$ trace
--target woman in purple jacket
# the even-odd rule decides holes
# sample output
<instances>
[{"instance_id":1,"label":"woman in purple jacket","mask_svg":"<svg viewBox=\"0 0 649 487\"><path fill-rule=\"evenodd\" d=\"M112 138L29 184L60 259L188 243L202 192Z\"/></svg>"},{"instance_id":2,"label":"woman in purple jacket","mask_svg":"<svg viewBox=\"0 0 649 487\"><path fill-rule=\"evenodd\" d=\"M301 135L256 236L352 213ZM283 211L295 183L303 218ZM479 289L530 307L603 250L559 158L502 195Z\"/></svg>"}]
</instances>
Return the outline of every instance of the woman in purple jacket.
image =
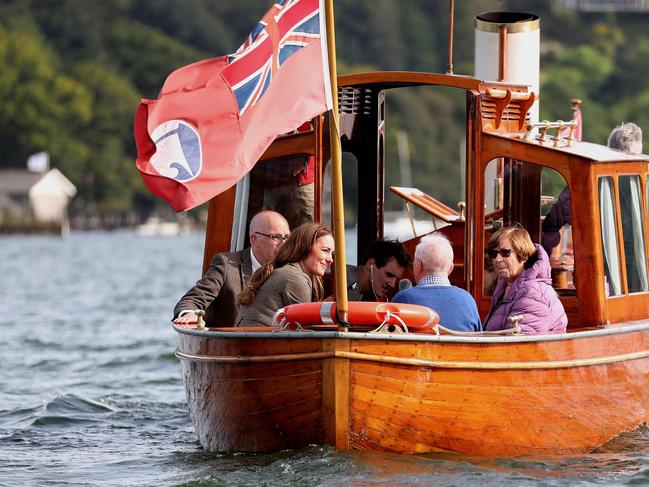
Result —
<instances>
[{"instance_id":1,"label":"woman in purple jacket","mask_svg":"<svg viewBox=\"0 0 649 487\"><path fill-rule=\"evenodd\" d=\"M502 228L495 232L489 242L487 252L493 260L495 271L499 279L492 298L491 308L486 321L486 331L495 331L513 327L506 319L511 316L523 315L519 325L523 334L530 335L554 333L565 333L567 324L567 318L563 306L551 284L551 269L548 255L541 245L533 245L529 233L521 226L517 224L515 226Z\"/></svg>"}]
</instances>

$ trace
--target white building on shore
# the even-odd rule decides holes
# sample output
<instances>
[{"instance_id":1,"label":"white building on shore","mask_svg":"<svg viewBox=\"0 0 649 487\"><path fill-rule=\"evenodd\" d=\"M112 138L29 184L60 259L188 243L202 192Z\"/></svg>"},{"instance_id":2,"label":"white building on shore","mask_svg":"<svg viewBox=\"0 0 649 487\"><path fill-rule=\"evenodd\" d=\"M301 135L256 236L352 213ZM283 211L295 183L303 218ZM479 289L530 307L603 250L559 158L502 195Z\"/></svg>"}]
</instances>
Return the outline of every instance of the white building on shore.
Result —
<instances>
[{"instance_id":1,"label":"white building on shore","mask_svg":"<svg viewBox=\"0 0 649 487\"><path fill-rule=\"evenodd\" d=\"M67 231L68 219L67 211L69 202L77 193L76 186L57 169L53 169L42 172L35 172L24 169L0 169L0 232L6 233L23 232L35 232L41 230L56 231L57 226L63 232Z\"/></svg>"}]
</instances>

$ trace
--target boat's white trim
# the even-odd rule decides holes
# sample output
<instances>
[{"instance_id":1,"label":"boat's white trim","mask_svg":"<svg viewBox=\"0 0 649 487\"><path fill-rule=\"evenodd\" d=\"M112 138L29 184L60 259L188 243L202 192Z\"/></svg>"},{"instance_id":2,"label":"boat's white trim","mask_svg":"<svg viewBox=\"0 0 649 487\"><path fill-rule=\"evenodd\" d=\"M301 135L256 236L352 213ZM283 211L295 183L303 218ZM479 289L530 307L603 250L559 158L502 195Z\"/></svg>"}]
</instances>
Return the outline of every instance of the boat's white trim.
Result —
<instances>
[{"instance_id":1,"label":"boat's white trim","mask_svg":"<svg viewBox=\"0 0 649 487\"><path fill-rule=\"evenodd\" d=\"M177 348L174 354L180 359L195 362L206 362L224 364L236 364L259 363L280 362L310 360L317 360L335 357L333 351L315 352L270 355L252 356L220 356L200 355L184 353Z\"/></svg>"},{"instance_id":2,"label":"boat's white trim","mask_svg":"<svg viewBox=\"0 0 649 487\"><path fill-rule=\"evenodd\" d=\"M622 334L649 330L649 321L644 321L631 324L621 324L611 325L600 329L560 334L523 336L462 336L418 334L380 334L349 332L323 331L310 331L300 332L280 331L274 332L200 331L194 328L184 327L174 325L174 330L181 334L193 335L211 339L238 338L292 339L335 338L402 341L435 342L484 343L512 343L562 341Z\"/></svg>"},{"instance_id":3,"label":"boat's white trim","mask_svg":"<svg viewBox=\"0 0 649 487\"><path fill-rule=\"evenodd\" d=\"M454 361L432 360L369 354L337 350L333 351L315 352L269 355L243 356L216 356L189 354L176 349L175 355L180 359L195 362L222 364L236 364L265 363L342 358L392 364L434 368L455 369L519 370L530 369L561 369L603 365L645 358L649 357L649 350L618 355L568 360L515 362L463 361Z\"/></svg>"}]
</instances>

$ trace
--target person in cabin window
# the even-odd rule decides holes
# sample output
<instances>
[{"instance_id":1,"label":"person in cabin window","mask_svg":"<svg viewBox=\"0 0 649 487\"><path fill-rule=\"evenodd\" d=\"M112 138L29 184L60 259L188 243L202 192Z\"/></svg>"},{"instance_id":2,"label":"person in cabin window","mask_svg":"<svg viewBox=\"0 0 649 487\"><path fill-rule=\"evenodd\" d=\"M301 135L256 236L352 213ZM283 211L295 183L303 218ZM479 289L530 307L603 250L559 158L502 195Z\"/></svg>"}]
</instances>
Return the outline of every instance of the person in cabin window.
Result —
<instances>
[{"instance_id":1,"label":"person in cabin window","mask_svg":"<svg viewBox=\"0 0 649 487\"><path fill-rule=\"evenodd\" d=\"M250 247L237 252L226 252L215 255L206 273L180 300L175 306L173 322L181 325L196 324L198 319L196 312L203 309L206 313L205 322L210 325L233 326L238 313L236 299L254 272L274 258L280 247L287 239L290 233L288 222L281 214L271 211L263 211L253 216L249 225Z\"/></svg>"},{"instance_id":2,"label":"person in cabin window","mask_svg":"<svg viewBox=\"0 0 649 487\"><path fill-rule=\"evenodd\" d=\"M348 297L349 301L387 301L389 293L395 288L404 271L410 265L410 258L403 244L397 241L385 240L379 240L370 244L364 252L362 262L359 266L348 265L346 269L347 273Z\"/></svg>"},{"instance_id":3,"label":"person in cabin window","mask_svg":"<svg viewBox=\"0 0 649 487\"><path fill-rule=\"evenodd\" d=\"M268 159L263 162L265 177L264 185L263 204L265 209L277 211L286 217L292 229L304 223L314 221L314 191L315 169L315 158L308 154L297 154L273 159ZM312 130L311 122L306 122L296 130L295 134Z\"/></svg>"},{"instance_id":4,"label":"person in cabin window","mask_svg":"<svg viewBox=\"0 0 649 487\"><path fill-rule=\"evenodd\" d=\"M547 254L551 255L554 248L559 244L561 239L560 232L561 228L565 225L571 225L571 220L570 193L567 186L559 195L543 221L542 228L543 231L541 243ZM643 136L642 129L634 123L628 122L615 127L611 132L607 141L607 146L612 149L618 150L633 155L638 155L642 154L643 148Z\"/></svg>"},{"instance_id":5,"label":"person in cabin window","mask_svg":"<svg viewBox=\"0 0 649 487\"><path fill-rule=\"evenodd\" d=\"M263 202L264 208L282 213L287 219L292 229L300 225L314 220L314 174L315 160L313 156L297 155L268 160L264 161L265 177Z\"/></svg>"},{"instance_id":6,"label":"person in cabin window","mask_svg":"<svg viewBox=\"0 0 649 487\"><path fill-rule=\"evenodd\" d=\"M542 224L542 233L541 244L548 255L552 255L552 251L561 242L561 235L560 230L566 225L571 225L570 192L567 185L561 192L545 217Z\"/></svg>"},{"instance_id":7,"label":"person in cabin window","mask_svg":"<svg viewBox=\"0 0 649 487\"><path fill-rule=\"evenodd\" d=\"M637 155L642 154L643 148L643 136L642 129L634 123L628 121L613 129L608 138L607 143L608 147L613 149L622 151L628 154L632 154Z\"/></svg>"},{"instance_id":8,"label":"person in cabin window","mask_svg":"<svg viewBox=\"0 0 649 487\"><path fill-rule=\"evenodd\" d=\"M322 300L323 296L322 278L333 262L334 242L331 231L317 222L303 224L296 228L272 260L257 270L238 298L240 310L234 326L272 326L272 319L277 310L288 305Z\"/></svg>"},{"instance_id":9,"label":"person in cabin window","mask_svg":"<svg viewBox=\"0 0 649 487\"><path fill-rule=\"evenodd\" d=\"M534 245L528 232L521 226L517 224L510 227L503 227L494 233L487 246L487 251L493 261L498 278L498 283L492 296L491 307L485 322L486 331L496 331L511 328L512 324L508 318L518 316L523 316L518 324L523 334L528 335L559 333L565 333L568 321L562 303L552 286L550 262L547 254L541 245Z\"/></svg>"},{"instance_id":10,"label":"person in cabin window","mask_svg":"<svg viewBox=\"0 0 649 487\"><path fill-rule=\"evenodd\" d=\"M470 294L463 289L451 285L448 277L452 272L454 255L452 247L449 241L443 234L435 232L422 238L416 248L413 265L414 275L417 283L415 287L401 291L394 296L392 302L414 304L426 306L437 312L440 318L439 324L452 330L473 332L481 331L482 327L476 303Z\"/></svg>"}]
</instances>

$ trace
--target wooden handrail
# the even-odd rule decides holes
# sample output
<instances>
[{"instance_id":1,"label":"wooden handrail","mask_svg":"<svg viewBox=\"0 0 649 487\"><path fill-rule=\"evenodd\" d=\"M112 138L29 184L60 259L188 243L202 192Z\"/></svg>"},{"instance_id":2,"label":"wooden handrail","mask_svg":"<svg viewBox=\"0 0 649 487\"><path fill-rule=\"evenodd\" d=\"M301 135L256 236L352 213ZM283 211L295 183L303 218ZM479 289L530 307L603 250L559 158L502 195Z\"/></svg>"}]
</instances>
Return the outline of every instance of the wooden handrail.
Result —
<instances>
[{"instance_id":1,"label":"wooden handrail","mask_svg":"<svg viewBox=\"0 0 649 487\"><path fill-rule=\"evenodd\" d=\"M482 331L474 332L453 330L445 327L441 325L436 325L437 331L438 329L440 335L464 336L471 337L505 336L516 335L521 334L521 330L520 327L510 328L501 330L493 331Z\"/></svg>"},{"instance_id":2,"label":"wooden handrail","mask_svg":"<svg viewBox=\"0 0 649 487\"><path fill-rule=\"evenodd\" d=\"M488 97L496 99L503 99L511 95L511 100L515 100L526 101L532 96L533 92L519 92L508 90L503 90L499 89L489 88L485 92Z\"/></svg>"}]
</instances>

